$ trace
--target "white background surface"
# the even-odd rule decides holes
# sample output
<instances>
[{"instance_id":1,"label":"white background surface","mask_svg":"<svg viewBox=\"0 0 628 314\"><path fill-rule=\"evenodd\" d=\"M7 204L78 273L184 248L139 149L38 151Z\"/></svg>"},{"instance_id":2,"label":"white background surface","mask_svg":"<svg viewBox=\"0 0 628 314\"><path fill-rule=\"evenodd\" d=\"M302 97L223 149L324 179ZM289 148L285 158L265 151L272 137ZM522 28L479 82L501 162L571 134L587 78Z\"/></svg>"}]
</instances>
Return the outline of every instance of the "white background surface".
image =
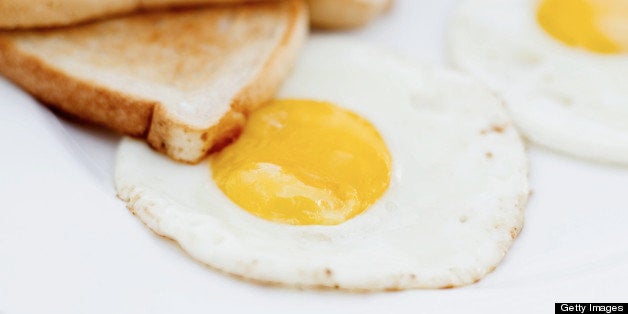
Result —
<instances>
[{"instance_id":1,"label":"white background surface","mask_svg":"<svg viewBox=\"0 0 628 314\"><path fill-rule=\"evenodd\" d=\"M508 255L496 271L477 284L464 288L445 290L419 290L391 293L365 294L301 291L263 287L240 281L210 270L188 258L176 245L153 234L125 209L124 204L116 198L112 182L113 162L118 136L96 128L83 126L56 116L7 81L0 80L0 314L37 313L219 313L226 312L321 313L452 313L456 311L464 313L553 313L554 302L628 302L628 169L588 163L530 147L532 197L526 213L525 227ZM446 21L456 1L399 0L392 13L366 28L346 35L383 46L414 58L446 64L444 52Z\"/></svg>"}]
</instances>

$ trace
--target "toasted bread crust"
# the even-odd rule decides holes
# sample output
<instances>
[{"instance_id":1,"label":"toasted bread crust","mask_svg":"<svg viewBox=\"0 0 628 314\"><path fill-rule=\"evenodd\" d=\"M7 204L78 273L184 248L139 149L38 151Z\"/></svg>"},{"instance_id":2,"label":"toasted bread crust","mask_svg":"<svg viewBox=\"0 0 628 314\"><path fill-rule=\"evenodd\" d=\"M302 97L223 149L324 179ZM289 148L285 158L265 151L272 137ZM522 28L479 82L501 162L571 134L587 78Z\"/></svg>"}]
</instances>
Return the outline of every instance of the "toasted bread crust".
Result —
<instances>
[{"instance_id":1,"label":"toasted bread crust","mask_svg":"<svg viewBox=\"0 0 628 314\"><path fill-rule=\"evenodd\" d=\"M15 44L11 36L0 35L0 72L46 104L69 114L110 128L119 132L138 137L144 137L152 147L178 161L193 163L200 161L214 147L222 145L237 135L244 124L248 113L271 99L288 73L307 32L307 6L302 0L291 0L275 4L287 12L289 21L280 42L258 72L231 100L229 109L217 123L205 129L191 126L184 121L179 120L157 100L149 100L131 96L106 86L100 86L92 82L82 80L48 64L39 58L23 51Z\"/></svg>"},{"instance_id":2,"label":"toasted bread crust","mask_svg":"<svg viewBox=\"0 0 628 314\"><path fill-rule=\"evenodd\" d=\"M215 3L223 4L266 1L268 0L109 0L105 1L99 0L1 0L0 5L0 29L20 29L50 27L71 25L96 19L134 12L138 10L171 7L181 7Z\"/></svg>"},{"instance_id":3,"label":"toasted bread crust","mask_svg":"<svg viewBox=\"0 0 628 314\"><path fill-rule=\"evenodd\" d=\"M6 37L0 35L0 72L8 78L49 106L69 114L99 125L108 127L116 131L133 136L144 136L149 128L153 109L156 105L156 102L138 99L107 88L73 78L61 70L49 66L42 60L22 52Z\"/></svg>"},{"instance_id":4,"label":"toasted bread crust","mask_svg":"<svg viewBox=\"0 0 628 314\"><path fill-rule=\"evenodd\" d=\"M189 127L186 123L177 119L161 108L154 111L152 125L147 137L148 143L154 148L181 162L196 163L203 159L214 147L237 136L246 122L248 114L271 99L279 88L283 80L287 75L307 34L307 10L305 4L301 1L291 1L289 31L285 33L279 45L257 76L231 101L231 110L224 115L217 124L208 129L198 129Z\"/></svg>"},{"instance_id":5,"label":"toasted bread crust","mask_svg":"<svg viewBox=\"0 0 628 314\"><path fill-rule=\"evenodd\" d=\"M309 0L311 22L314 27L326 29L346 29L364 26L376 17L387 11L393 5L393 0Z\"/></svg>"}]
</instances>

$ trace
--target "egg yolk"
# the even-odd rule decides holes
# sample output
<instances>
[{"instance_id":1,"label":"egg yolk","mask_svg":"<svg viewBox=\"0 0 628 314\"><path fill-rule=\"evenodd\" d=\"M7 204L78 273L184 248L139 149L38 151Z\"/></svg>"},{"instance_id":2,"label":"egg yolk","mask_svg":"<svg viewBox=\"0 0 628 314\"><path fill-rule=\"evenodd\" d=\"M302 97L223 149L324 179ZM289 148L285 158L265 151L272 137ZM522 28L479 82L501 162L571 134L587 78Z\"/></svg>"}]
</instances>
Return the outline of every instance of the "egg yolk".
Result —
<instances>
[{"instance_id":1,"label":"egg yolk","mask_svg":"<svg viewBox=\"0 0 628 314\"><path fill-rule=\"evenodd\" d=\"M372 124L356 114L329 103L305 100L277 100L251 114L248 122L238 140L210 157L213 177L217 185L231 200L242 208L259 217L276 222L297 225L333 225L341 223L359 214L379 199L390 183L391 156L381 136Z\"/></svg>"},{"instance_id":2,"label":"egg yolk","mask_svg":"<svg viewBox=\"0 0 628 314\"><path fill-rule=\"evenodd\" d=\"M544 30L556 39L569 46L583 48L594 53L613 54L622 53L628 50L628 1L624 0L542 0L537 12L537 18L538 22Z\"/></svg>"}]
</instances>

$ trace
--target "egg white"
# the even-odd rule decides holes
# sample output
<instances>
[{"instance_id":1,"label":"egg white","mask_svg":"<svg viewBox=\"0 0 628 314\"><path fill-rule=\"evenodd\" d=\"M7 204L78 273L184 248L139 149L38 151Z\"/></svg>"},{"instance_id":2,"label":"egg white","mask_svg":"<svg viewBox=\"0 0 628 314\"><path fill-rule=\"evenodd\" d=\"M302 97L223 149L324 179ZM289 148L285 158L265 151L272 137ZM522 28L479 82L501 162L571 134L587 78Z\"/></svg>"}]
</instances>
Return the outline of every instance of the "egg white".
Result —
<instances>
[{"instance_id":1,"label":"egg white","mask_svg":"<svg viewBox=\"0 0 628 314\"><path fill-rule=\"evenodd\" d=\"M461 5L452 20L450 31L450 46L452 60L457 66L481 79L505 98L512 117L526 137L539 144L562 152L596 161L628 165L628 54L611 55L595 53L565 45L547 34L536 20L537 0L468 0Z\"/></svg>"},{"instance_id":2,"label":"egg white","mask_svg":"<svg viewBox=\"0 0 628 314\"><path fill-rule=\"evenodd\" d=\"M522 143L497 98L485 89L459 74L413 63L369 46L335 37L314 36L307 44L293 73L279 93L279 98L300 98L329 101L358 113L373 123L385 139L393 159L393 172L389 189L378 202L356 217L337 226L297 226L274 223L257 217L239 208L221 192L211 178L211 169L207 161L193 166L175 163L156 153L139 141L127 138L120 143L114 179L119 195L139 218L155 232L175 240L194 258L222 271L256 281L298 287L325 287L364 291L392 289L453 287L473 283L494 269L503 257L522 226L524 207L528 196L527 163Z\"/></svg>"}]
</instances>

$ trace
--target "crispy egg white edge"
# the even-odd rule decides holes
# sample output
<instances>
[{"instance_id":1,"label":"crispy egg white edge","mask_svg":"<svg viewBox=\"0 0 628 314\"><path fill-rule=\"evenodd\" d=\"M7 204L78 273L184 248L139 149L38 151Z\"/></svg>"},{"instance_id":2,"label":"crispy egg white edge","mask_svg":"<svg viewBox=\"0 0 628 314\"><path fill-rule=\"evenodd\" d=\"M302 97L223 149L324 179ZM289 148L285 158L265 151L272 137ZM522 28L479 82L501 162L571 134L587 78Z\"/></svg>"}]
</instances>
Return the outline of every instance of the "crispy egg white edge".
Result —
<instances>
[{"instance_id":1,"label":"crispy egg white edge","mask_svg":"<svg viewBox=\"0 0 628 314\"><path fill-rule=\"evenodd\" d=\"M280 98L303 98L330 101L361 114L376 126L386 141L394 161L390 187L380 200L360 215L338 226L296 226L273 223L254 216L236 206L215 186L207 161L193 166L174 163L149 149L143 142L128 138L121 142L117 155L115 182L119 197L128 203L128 208L156 233L173 239L195 259L222 271L255 281L303 288L322 287L362 291L414 288L439 288L466 285L477 281L494 269L504 256L523 224L525 206L529 192L527 175L528 167L523 144L497 98L475 82L457 73L414 64L397 56L339 37L313 36L307 44L292 74L279 94Z\"/></svg>"},{"instance_id":2,"label":"crispy egg white edge","mask_svg":"<svg viewBox=\"0 0 628 314\"><path fill-rule=\"evenodd\" d=\"M543 146L565 153L595 161L628 165L628 78L628 54L610 55L597 54L566 46L548 35L536 22L536 0L467 0L455 12L450 26L449 39L450 58L457 67L477 77L499 93L506 101L508 109L514 121L528 139Z\"/></svg>"}]
</instances>

